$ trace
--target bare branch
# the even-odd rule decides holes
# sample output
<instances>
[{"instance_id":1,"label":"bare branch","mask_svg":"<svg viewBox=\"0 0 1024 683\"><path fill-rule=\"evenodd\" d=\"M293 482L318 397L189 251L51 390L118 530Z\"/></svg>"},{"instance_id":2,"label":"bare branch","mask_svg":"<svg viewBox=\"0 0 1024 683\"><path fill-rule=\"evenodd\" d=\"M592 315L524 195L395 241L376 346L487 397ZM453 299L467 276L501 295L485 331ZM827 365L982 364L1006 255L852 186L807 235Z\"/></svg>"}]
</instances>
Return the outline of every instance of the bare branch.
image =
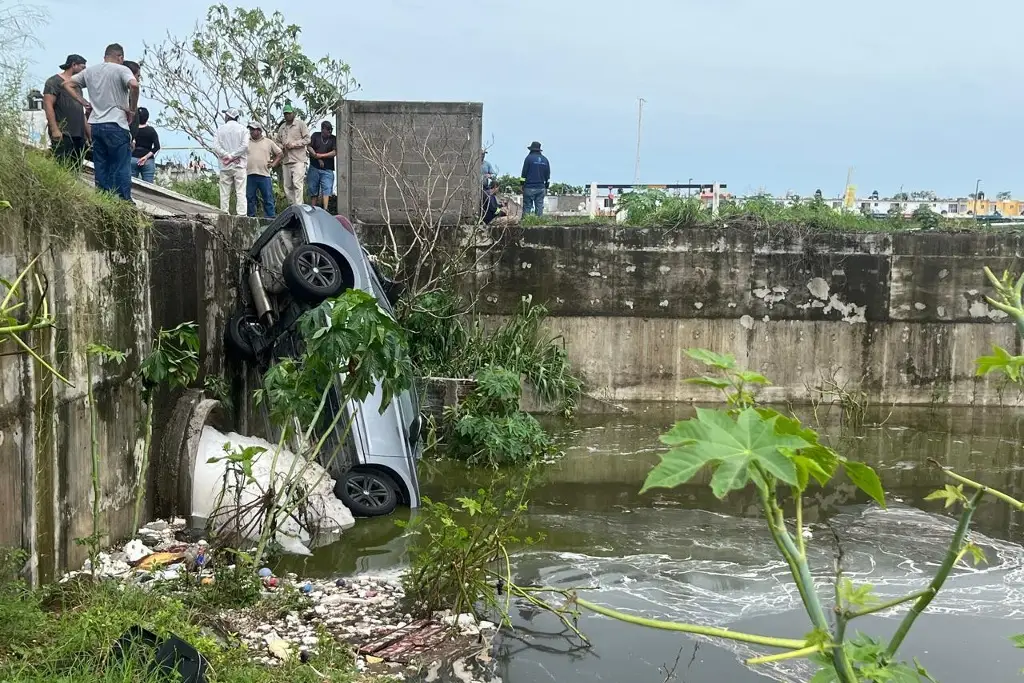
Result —
<instances>
[{"instance_id":1,"label":"bare branch","mask_svg":"<svg viewBox=\"0 0 1024 683\"><path fill-rule=\"evenodd\" d=\"M353 161L376 175L379 185L376 216L369 220L382 231L377 237L378 258L402 279L414 296L447 287L459 278L479 272L490 262L489 256L504 243L507 229L482 225L479 219L481 192L479 177L479 150L471 147L471 136L467 135L464 122L455 116L412 114L374 122L372 127L362 128L353 124L351 131Z\"/></svg>"}]
</instances>

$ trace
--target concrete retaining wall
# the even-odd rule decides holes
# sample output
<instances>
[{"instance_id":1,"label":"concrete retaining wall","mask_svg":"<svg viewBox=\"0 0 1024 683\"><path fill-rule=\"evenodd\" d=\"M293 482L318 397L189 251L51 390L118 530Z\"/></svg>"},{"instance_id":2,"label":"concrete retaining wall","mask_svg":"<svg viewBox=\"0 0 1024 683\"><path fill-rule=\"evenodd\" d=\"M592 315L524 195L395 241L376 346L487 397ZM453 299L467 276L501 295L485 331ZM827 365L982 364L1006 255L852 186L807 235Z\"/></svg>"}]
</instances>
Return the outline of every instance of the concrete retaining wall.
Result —
<instances>
[{"instance_id":1,"label":"concrete retaining wall","mask_svg":"<svg viewBox=\"0 0 1024 683\"><path fill-rule=\"evenodd\" d=\"M130 531L145 409L136 373L141 359L148 355L156 330L190 320L198 321L203 348L201 383L206 375L224 373L221 350L225 317L233 307L241 250L251 239L254 223L223 218L215 225L194 220L166 220L116 232L104 226L70 225L64 234L40 234L0 214L0 270L0 277L10 280L37 254L42 254L36 271L45 278L47 300L59 323L55 330L26 335L26 340L72 384L61 384L9 341L0 343L0 547L22 547L32 554L31 578L45 581L66 568L80 566L88 550L74 541L92 535L92 480L90 411L87 397L86 346L97 342L128 353L124 365L92 361L102 497L100 525L106 540L124 538ZM155 402L154 446L160 443L176 397L162 391ZM149 484L148 506L167 500L155 497L156 477ZM236 368L227 373L244 382ZM154 461L151 474L160 472L160 463Z\"/></svg>"},{"instance_id":2,"label":"concrete retaining wall","mask_svg":"<svg viewBox=\"0 0 1024 683\"><path fill-rule=\"evenodd\" d=\"M521 296L528 295L550 307L552 331L564 336L572 360L597 397L614 401L646 400L671 401L712 399L713 393L681 382L699 369L681 353L686 347L703 347L735 354L741 363L770 377L776 384L765 393L771 400L807 400L824 373L851 389L864 389L877 401L901 403L985 404L1018 401L1017 390L1003 390L999 381L974 377L974 360L996 344L1020 353L1014 328L983 301L990 290L981 268L1020 272L1024 235L1009 233L790 234L729 229L669 231L610 227L525 229L518 244L502 251L474 283L485 288L479 300L482 313L501 316L513 312Z\"/></svg>"}]
</instances>

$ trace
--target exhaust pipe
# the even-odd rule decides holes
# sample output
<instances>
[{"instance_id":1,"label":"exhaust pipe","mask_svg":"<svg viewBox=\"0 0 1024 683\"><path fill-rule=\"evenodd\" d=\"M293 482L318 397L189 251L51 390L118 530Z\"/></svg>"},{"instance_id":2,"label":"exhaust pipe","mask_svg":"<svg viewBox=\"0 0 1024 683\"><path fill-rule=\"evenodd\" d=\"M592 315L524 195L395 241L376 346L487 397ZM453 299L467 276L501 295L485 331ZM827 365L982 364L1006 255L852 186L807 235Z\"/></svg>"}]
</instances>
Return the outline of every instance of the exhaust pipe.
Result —
<instances>
[{"instance_id":1,"label":"exhaust pipe","mask_svg":"<svg viewBox=\"0 0 1024 683\"><path fill-rule=\"evenodd\" d=\"M258 265L251 270L248 279L248 285L253 298L254 305L260 320L264 325L269 326L272 322L272 309L264 287Z\"/></svg>"}]
</instances>

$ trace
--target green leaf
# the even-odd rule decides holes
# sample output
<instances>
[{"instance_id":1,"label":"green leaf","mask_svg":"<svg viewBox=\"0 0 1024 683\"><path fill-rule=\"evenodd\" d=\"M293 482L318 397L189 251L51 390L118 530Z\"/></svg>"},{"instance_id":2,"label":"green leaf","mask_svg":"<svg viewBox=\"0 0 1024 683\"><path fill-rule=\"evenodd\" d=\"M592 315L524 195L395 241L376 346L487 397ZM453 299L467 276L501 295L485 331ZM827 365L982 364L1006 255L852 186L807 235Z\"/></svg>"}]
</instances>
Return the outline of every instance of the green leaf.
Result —
<instances>
[{"instance_id":1,"label":"green leaf","mask_svg":"<svg viewBox=\"0 0 1024 683\"><path fill-rule=\"evenodd\" d=\"M697 348L695 349L686 349L684 352L687 356L707 366L724 370L728 370L734 368L736 363L735 357L730 354L720 354L705 349Z\"/></svg>"},{"instance_id":2,"label":"green leaf","mask_svg":"<svg viewBox=\"0 0 1024 683\"><path fill-rule=\"evenodd\" d=\"M963 485L954 486L947 483L943 489L937 490L927 495L924 499L928 501L937 500L944 500L946 509L958 502L966 503L967 499L963 491Z\"/></svg>"},{"instance_id":3,"label":"green leaf","mask_svg":"<svg viewBox=\"0 0 1024 683\"><path fill-rule=\"evenodd\" d=\"M968 542L961 551L964 553L970 555L973 561L973 565L976 567L981 563L987 563L987 558L983 549L972 542Z\"/></svg>"},{"instance_id":4,"label":"green leaf","mask_svg":"<svg viewBox=\"0 0 1024 683\"><path fill-rule=\"evenodd\" d=\"M745 370L737 373L737 375L744 383L762 385L769 385L771 383L766 377L759 373Z\"/></svg>"},{"instance_id":5,"label":"green leaf","mask_svg":"<svg viewBox=\"0 0 1024 683\"><path fill-rule=\"evenodd\" d=\"M976 358L976 376L982 376L994 372L1001 372L1014 382L1020 382L1022 377L1021 373L1024 366L1024 356L1011 356L1005 349L993 345L993 355Z\"/></svg>"},{"instance_id":6,"label":"green leaf","mask_svg":"<svg viewBox=\"0 0 1024 683\"><path fill-rule=\"evenodd\" d=\"M462 508L472 516L481 512L481 504L476 500L465 497L460 497L456 499L460 504Z\"/></svg>"},{"instance_id":7,"label":"green leaf","mask_svg":"<svg viewBox=\"0 0 1024 683\"><path fill-rule=\"evenodd\" d=\"M843 466L849 479L860 489L867 494L882 507L886 507L884 490L877 474L870 466L859 462L844 460Z\"/></svg>"},{"instance_id":8,"label":"green leaf","mask_svg":"<svg viewBox=\"0 0 1024 683\"><path fill-rule=\"evenodd\" d=\"M809 445L806 441L796 436L777 433L775 427L776 417L766 418L751 408L741 411L735 419L725 411L698 408L695 418L678 423L660 439L672 448L662 456L661 462L651 470L641 491L653 488L672 488L688 481L704 467L712 467L715 471L711 483L713 493L720 499L732 491L744 488L751 480L751 468L754 464L779 480L793 486L798 484L797 468L784 451L799 449Z\"/></svg>"},{"instance_id":9,"label":"green leaf","mask_svg":"<svg viewBox=\"0 0 1024 683\"><path fill-rule=\"evenodd\" d=\"M685 383L703 386L706 386L718 389L725 389L730 387L731 385L729 381L722 379L703 376L699 377L688 378L684 380Z\"/></svg>"},{"instance_id":10,"label":"green leaf","mask_svg":"<svg viewBox=\"0 0 1024 683\"><path fill-rule=\"evenodd\" d=\"M1016 648L1024 649L1024 634L1019 634L1011 637L1011 640Z\"/></svg>"},{"instance_id":11,"label":"green leaf","mask_svg":"<svg viewBox=\"0 0 1024 683\"><path fill-rule=\"evenodd\" d=\"M839 596L845 605L857 607L869 607L879 603L879 599L873 593L873 584L862 584L856 587L848 578L843 578L840 583Z\"/></svg>"}]
</instances>

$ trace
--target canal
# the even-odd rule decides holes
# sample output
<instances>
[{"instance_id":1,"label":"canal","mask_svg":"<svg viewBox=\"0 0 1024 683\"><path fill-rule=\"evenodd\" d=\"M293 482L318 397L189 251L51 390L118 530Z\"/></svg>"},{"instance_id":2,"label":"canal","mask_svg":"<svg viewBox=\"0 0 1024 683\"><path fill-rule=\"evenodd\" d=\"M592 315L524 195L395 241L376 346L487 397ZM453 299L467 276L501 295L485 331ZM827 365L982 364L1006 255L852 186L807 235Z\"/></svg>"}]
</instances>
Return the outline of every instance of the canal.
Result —
<instances>
[{"instance_id":1,"label":"canal","mask_svg":"<svg viewBox=\"0 0 1024 683\"><path fill-rule=\"evenodd\" d=\"M518 583L592 587L589 599L622 610L656 618L719 625L746 631L797 638L810 630L794 585L762 521L752 490L718 501L701 480L676 489L639 494L640 486L662 449L657 437L674 421L691 415L686 406L640 405L627 415L584 416L569 424L550 424L566 456L546 466L530 498L529 529L545 533L542 542L514 558ZM929 458L1015 496L1024 498L1024 460L1021 456L1022 415L998 409L898 409L869 415L867 427L843 426L836 407L827 415L818 414L831 445L848 457L875 466L888 493L889 509L880 509L840 476L826 489L809 490L805 503L810 561L822 595L830 595L836 544L842 545L846 574L856 583L871 583L883 598L896 597L925 587L946 549L955 523L938 504L923 498L946 482ZM564 635L552 616L514 609L515 633L503 636L497 648L497 673L505 683L612 681L686 682L809 681L814 669L808 662L792 661L752 670L741 661L755 652L740 644L713 644L681 634L650 630L588 614L578 624L593 644L588 649ZM1024 651L1015 649L1008 637L1024 631L1024 551L1019 544L1024 516L988 498L974 516L972 540L986 551L989 562L978 567L958 567L902 648L904 657L916 656L942 683L1015 680L1024 664ZM361 520L340 542L321 548L297 570L313 576L400 572L406 558L402 532L391 518ZM425 494L446 501L486 482L485 472L469 473L454 463L424 464ZM860 630L882 637L892 634L898 619L869 616L855 623Z\"/></svg>"}]
</instances>

